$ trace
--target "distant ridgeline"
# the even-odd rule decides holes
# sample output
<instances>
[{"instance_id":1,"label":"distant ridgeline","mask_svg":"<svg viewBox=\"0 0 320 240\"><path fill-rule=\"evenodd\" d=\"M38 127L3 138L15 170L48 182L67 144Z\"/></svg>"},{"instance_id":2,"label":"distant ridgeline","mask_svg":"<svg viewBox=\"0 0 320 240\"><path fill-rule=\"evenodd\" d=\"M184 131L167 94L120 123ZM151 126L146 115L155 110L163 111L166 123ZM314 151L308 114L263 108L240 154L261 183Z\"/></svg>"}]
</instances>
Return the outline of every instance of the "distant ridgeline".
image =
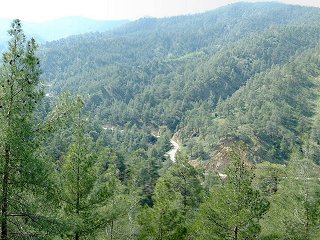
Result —
<instances>
[{"instance_id":1,"label":"distant ridgeline","mask_svg":"<svg viewBox=\"0 0 320 240\"><path fill-rule=\"evenodd\" d=\"M308 143L312 149L312 158L319 162L320 124L319 104L320 64L319 60L320 52L320 9L272 3L236 3L207 13L161 19L145 18L124 25L112 31L74 36L41 45L41 54L43 79L53 84L51 91L57 94L68 91L86 96L86 112L93 118L92 136L98 138L105 133L101 126L107 124L118 126L127 131L127 135L112 133L108 141L113 147L128 146L128 150L144 147L140 140L147 138L144 133L156 128L163 127L168 129L178 137L183 144L184 151L194 159L208 160L225 147L235 142L242 141L248 145L251 160L256 162L267 161L282 163L287 161L294 146ZM140 137L134 140L134 134Z\"/></svg>"},{"instance_id":2,"label":"distant ridgeline","mask_svg":"<svg viewBox=\"0 0 320 240\"><path fill-rule=\"evenodd\" d=\"M117 28L124 24L128 23L128 20L96 20L88 19L81 17L65 17L55 20L48 21L42 22L23 22L24 30L28 36L34 37L38 42L43 43L47 41L52 41L68 37L73 35L77 35L92 32L103 32ZM0 19L0 52L1 50L1 45L6 45L8 38L7 34L7 30L10 26L12 19Z\"/></svg>"}]
</instances>

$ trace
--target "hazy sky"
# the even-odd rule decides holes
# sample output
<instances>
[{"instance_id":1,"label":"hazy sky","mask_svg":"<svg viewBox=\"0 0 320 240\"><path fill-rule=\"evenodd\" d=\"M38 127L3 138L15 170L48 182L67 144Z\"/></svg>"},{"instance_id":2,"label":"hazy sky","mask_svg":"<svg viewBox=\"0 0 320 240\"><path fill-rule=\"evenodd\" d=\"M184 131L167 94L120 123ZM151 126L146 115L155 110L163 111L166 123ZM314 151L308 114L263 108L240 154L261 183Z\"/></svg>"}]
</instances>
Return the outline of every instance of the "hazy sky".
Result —
<instances>
[{"instance_id":1,"label":"hazy sky","mask_svg":"<svg viewBox=\"0 0 320 240\"><path fill-rule=\"evenodd\" d=\"M219 7L231 3L241 1L239 0L2 0L0 6L0 18L19 18L26 21L40 21L49 20L66 16L82 16L95 19L135 19L146 16L161 17L201 12ZM280 0L280 2L320 7L320 0ZM261 2L264 0L247 0L247 2Z\"/></svg>"}]
</instances>

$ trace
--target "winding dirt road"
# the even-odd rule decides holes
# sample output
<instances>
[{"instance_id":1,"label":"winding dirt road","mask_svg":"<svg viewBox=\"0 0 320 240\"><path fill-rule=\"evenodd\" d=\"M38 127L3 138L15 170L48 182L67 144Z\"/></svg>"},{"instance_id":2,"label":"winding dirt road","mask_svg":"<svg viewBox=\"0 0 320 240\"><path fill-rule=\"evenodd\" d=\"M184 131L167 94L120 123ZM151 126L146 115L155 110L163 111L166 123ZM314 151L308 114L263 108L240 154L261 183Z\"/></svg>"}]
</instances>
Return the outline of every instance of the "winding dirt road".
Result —
<instances>
[{"instance_id":1,"label":"winding dirt road","mask_svg":"<svg viewBox=\"0 0 320 240\"><path fill-rule=\"evenodd\" d=\"M174 147L165 154L170 157L171 161L174 162L176 161L176 154L180 147L178 143L172 139L171 138L170 142L173 146Z\"/></svg>"}]
</instances>

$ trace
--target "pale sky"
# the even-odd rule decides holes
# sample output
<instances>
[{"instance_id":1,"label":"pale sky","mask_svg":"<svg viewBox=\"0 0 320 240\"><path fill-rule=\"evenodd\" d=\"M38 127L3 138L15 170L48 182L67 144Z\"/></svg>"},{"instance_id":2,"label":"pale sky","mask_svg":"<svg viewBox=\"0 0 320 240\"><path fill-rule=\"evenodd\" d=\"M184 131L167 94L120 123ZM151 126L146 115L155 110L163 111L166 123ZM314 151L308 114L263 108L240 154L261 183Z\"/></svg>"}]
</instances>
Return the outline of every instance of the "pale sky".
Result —
<instances>
[{"instance_id":1,"label":"pale sky","mask_svg":"<svg viewBox=\"0 0 320 240\"><path fill-rule=\"evenodd\" d=\"M203 12L209 10L231 3L238 2L241 0L2 0L0 6L0 18L10 18L8 19L18 18L27 21L42 21L55 19L66 16L81 16L94 19L129 19L131 20L146 16L161 17ZM278 2L303 5L320 7L320 0L281 0ZM267 1L269 0L243 0L247 2L258 2Z\"/></svg>"}]
</instances>

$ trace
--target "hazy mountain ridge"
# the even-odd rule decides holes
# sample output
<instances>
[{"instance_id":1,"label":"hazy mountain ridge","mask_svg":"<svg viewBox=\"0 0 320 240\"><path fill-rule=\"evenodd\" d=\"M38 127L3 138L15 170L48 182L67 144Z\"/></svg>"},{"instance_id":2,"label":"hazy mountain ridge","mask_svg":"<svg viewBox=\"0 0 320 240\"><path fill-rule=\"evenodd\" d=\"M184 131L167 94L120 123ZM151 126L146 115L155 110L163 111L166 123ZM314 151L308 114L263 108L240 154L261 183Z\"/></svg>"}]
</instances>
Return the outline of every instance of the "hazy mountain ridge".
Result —
<instances>
[{"instance_id":1,"label":"hazy mountain ridge","mask_svg":"<svg viewBox=\"0 0 320 240\"><path fill-rule=\"evenodd\" d=\"M139 64L152 59L164 59L171 56L177 57L203 48L210 53L217 51L222 46L231 43L249 35L253 32L259 32L272 26L288 24L293 24L299 20L310 23L305 16L304 8L310 11L309 16L317 16L317 9L311 8L305 8L294 6L273 3L265 4L249 4L239 3L209 12L202 14L161 19L146 18L135 21L124 26L114 31L103 34L85 35L46 45L44 48L46 52L46 57L50 57L50 49L54 49L54 54L60 54L65 56L61 59L68 59L68 63L64 63L60 64L51 60L45 60L43 66L45 74L54 71L53 75L57 76L57 72L62 68L75 68L72 71L66 70L65 73L85 70L115 63L121 63L131 64L139 61ZM79 60L83 62L82 68L72 66ZM50 67L46 67L46 62L50 62ZM78 53L74 54L72 52L81 49ZM261 10L268 6L266 11ZM282 9L282 14L277 13ZM52 78L46 75L45 78ZM58 50L63 48L63 52ZM57 78L65 78L66 76Z\"/></svg>"},{"instance_id":2,"label":"hazy mountain ridge","mask_svg":"<svg viewBox=\"0 0 320 240\"><path fill-rule=\"evenodd\" d=\"M36 38L38 42L42 43L43 42L56 40L67 37L73 35L77 35L92 32L103 32L107 31L112 30L125 24L129 22L128 20L95 20L82 17L65 17L59 19L42 22L23 22L23 26L27 35L31 36ZM6 19L0 19L0 41L7 41L7 36L6 32L12 20Z\"/></svg>"},{"instance_id":3,"label":"hazy mountain ridge","mask_svg":"<svg viewBox=\"0 0 320 240\"><path fill-rule=\"evenodd\" d=\"M239 135L233 128L222 124L235 114L236 109L228 108L228 112L223 112L221 107L228 98L235 100L239 89L255 79L284 69L307 51L316 47L320 39L320 9L272 3L239 3L201 14L161 19L146 18L130 23L111 32L99 34L88 34L65 39L44 45L41 53L45 79L53 81L57 92L67 89L88 96L87 109L98 123L142 128L146 125L166 126L173 131L178 131L186 150L193 158L208 159L214 150L224 143L241 139L251 144L249 139ZM259 161L285 161L289 155L292 145L299 142L300 137L309 130L293 130L288 121L282 129L289 127L284 132L283 139L289 139L292 133L297 134L297 140L282 141L290 147L279 150L271 150L281 145L281 137L260 141L256 147L264 150L257 153ZM272 109L266 108L265 115L272 115ZM236 122L236 128L242 129L243 122ZM271 128L263 130L268 137ZM215 123L215 114L222 119ZM261 121L257 126L261 126L265 123ZM254 108L260 108L259 104Z\"/></svg>"}]
</instances>

